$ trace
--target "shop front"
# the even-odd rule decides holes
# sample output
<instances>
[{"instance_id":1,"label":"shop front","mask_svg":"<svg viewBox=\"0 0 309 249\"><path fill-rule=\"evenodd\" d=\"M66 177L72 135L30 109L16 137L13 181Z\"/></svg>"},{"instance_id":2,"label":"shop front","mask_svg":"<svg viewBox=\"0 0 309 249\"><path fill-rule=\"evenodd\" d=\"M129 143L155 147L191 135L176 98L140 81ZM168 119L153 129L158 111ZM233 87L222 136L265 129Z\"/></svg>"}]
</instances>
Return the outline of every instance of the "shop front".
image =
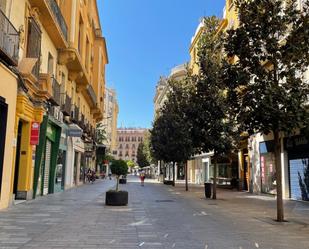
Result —
<instances>
[{"instance_id":1,"label":"shop front","mask_svg":"<svg viewBox=\"0 0 309 249\"><path fill-rule=\"evenodd\" d=\"M59 148L61 133L61 123L50 116L46 115L43 120L41 125L40 140L37 150L35 160L34 185L34 197L37 196L50 194L55 192L55 189L57 162Z\"/></svg>"},{"instance_id":2,"label":"shop front","mask_svg":"<svg viewBox=\"0 0 309 249\"><path fill-rule=\"evenodd\" d=\"M81 157L82 153L84 153L84 144L81 138L82 134L82 130L78 125L74 124L70 124L69 126L68 124L67 137L67 147L66 158L65 181L65 189L68 189L78 185L80 180L80 168L82 158Z\"/></svg>"},{"instance_id":3,"label":"shop front","mask_svg":"<svg viewBox=\"0 0 309 249\"><path fill-rule=\"evenodd\" d=\"M289 178L290 194L290 198L297 200L309 201L309 140L303 135L299 135L285 139L285 148L287 152L288 156Z\"/></svg>"},{"instance_id":4,"label":"shop front","mask_svg":"<svg viewBox=\"0 0 309 249\"><path fill-rule=\"evenodd\" d=\"M55 184L54 191L56 192L60 192L64 190L65 188L65 181L66 163L67 143L67 125L63 124L62 125L62 130L60 139L60 143L57 157L56 172L55 180Z\"/></svg>"},{"instance_id":5,"label":"shop front","mask_svg":"<svg viewBox=\"0 0 309 249\"><path fill-rule=\"evenodd\" d=\"M275 158L274 147L274 143L273 139L268 141L264 141L259 143L260 164L261 184L261 192L263 193L272 194L276 194L276 177Z\"/></svg>"}]
</instances>

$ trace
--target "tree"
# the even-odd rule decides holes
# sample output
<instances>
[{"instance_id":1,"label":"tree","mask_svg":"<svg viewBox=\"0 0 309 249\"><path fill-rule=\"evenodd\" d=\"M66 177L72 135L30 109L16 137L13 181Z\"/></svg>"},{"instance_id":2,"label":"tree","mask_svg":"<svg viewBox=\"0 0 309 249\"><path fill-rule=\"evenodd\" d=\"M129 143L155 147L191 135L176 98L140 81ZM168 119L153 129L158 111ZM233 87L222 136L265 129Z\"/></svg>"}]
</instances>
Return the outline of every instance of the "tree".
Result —
<instances>
[{"instance_id":1,"label":"tree","mask_svg":"<svg viewBox=\"0 0 309 249\"><path fill-rule=\"evenodd\" d=\"M198 45L198 60L199 72L197 76L191 76L195 89L190 97L191 108L189 110L188 115L192 121L192 139L197 150L201 152L213 152L213 162L214 166L213 179L213 199L217 198L216 192L217 182L217 162L220 157L227 157L232 151L235 139L233 131L234 126L232 117L228 115L227 109L226 92L222 77L223 40L223 34L218 32L218 28L220 20L215 17L205 17L204 22L205 28Z\"/></svg>"},{"instance_id":2,"label":"tree","mask_svg":"<svg viewBox=\"0 0 309 249\"><path fill-rule=\"evenodd\" d=\"M117 183L116 187L116 191L119 191L119 180L120 176L125 175L126 175L128 171L128 167L126 162L122 160L113 160L111 164L111 172L116 175Z\"/></svg>"},{"instance_id":3,"label":"tree","mask_svg":"<svg viewBox=\"0 0 309 249\"><path fill-rule=\"evenodd\" d=\"M139 167L143 168L150 165L149 160L148 162L147 154L146 156L144 148L144 144L143 142L138 145L137 154L137 163L139 166Z\"/></svg>"},{"instance_id":4,"label":"tree","mask_svg":"<svg viewBox=\"0 0 309 249\"><path fill-rule=\"evenodd\" d=\"M191 128L190 120L187 119L184 110L188 108L188 96L189 88L185 83L187 81L179 81L169 80L168 84L170 89L165 103L161 111L161 115L155 120L151 132L151 139L150 137L152 153L157 160L162 160L165 162L173 162L173 185L175 185L175 163L179 163L187 161L193 153L192 141L190 132Z\"/></svg>"},{"instance_id":5,"label":"tree","mask_svg":"<svg viewBox=\"0 0 309 249\"><path fill-rule=\"evenodd\" d=\"M96 143L100 144L104 144L105 141L107 141L106 132L104 125L101 123L97 123L96 128Z\"/></svg>"},{"instance_id":6,"label":"tree","mask_svg":"<svg viewBox=\"0 0 309 249\"><path fill-rule=\"evenodd\" d=\"M309 42L309 15L308 0L303 1L304 5L302 11L297 8L295 0L288 1L278 0L259 0L253 1L237 0L235 3L238 10L240 25L237 29L229 31L225 44L225 49L227 56L230 60L234 58L234 63L225 63L225 82L228 89L227 93L232 112L236 114L237 123L242 131L246 131L250 134L259 133L265 134L272 133L274 137L275 150L277 193L277 221L284 222L284 213L282 195L282 178L280 154L281 150L281 140L284 135L292 134L295 130L307 126L309 118L307 105L309 89L308 81L304 80L303 75L309 65Z\"/></svg>"},{"instance_id":7,"label":"tree","mask_svg":"<svg viewBox=\"0 0 309 249\"><path fill-rule=\"evenodd\" d=\"M132 160L128 160L127 162L126 160L127 165L130 170L130 172L132 172L132 168L136 167L135 166L135 164Z\"/></svg>"}]
</instances>

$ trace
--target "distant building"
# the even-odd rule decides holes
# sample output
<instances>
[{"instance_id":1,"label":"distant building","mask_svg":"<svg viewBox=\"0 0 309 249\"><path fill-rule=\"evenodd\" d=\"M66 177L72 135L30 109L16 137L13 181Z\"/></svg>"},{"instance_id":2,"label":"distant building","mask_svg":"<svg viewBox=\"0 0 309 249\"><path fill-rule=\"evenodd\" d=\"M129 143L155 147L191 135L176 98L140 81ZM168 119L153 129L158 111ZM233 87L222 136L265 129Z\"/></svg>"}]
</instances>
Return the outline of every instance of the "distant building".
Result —
<instances>
[{"instance_id":1,"label":"distant building","mask_svg":"<svg viewBox=\"0 0 309 249\"><path fill-rule=\"evenodd\" d=\"M106 140L104 143L106 146L107 151L112 154L114 154L117 149L117 122L119 109L116 95L116 91L114 89L106 88L105 87L104 102L104 117L102 122L103 126L103 130L104 128L106 132Z\"/></svg>"},{"instance_id":2,"label":"distant building","mask_svg":"<svg viewBox=\"0 0 309 249\"><path fill-rule=\"evenodd\" d=\"M172 68L170 75L168 77L162 76L160 78L157 84L156 89L156 93L154 98L155 118L154 116L155 120L160 112L160 111L164 105L165 101L167 100L168 86L168 80L170 79L179 80L183 79L186 76L187 72L187 64L182 64Z\"/></svg>"},{"instance_id":3,"label":"distant building","mask_svg":"<svg viewBox=\"0 0 309 249\"><path fill-rule=\"evenodd\" d=\"M118 145L117 154L115 155L116 159L129 160L136 162L137 158L137 151L139 144L143 142L148 131L148 129L142 128L118 128L117 131L117 137Z\"/></svg>"}]
</instances>

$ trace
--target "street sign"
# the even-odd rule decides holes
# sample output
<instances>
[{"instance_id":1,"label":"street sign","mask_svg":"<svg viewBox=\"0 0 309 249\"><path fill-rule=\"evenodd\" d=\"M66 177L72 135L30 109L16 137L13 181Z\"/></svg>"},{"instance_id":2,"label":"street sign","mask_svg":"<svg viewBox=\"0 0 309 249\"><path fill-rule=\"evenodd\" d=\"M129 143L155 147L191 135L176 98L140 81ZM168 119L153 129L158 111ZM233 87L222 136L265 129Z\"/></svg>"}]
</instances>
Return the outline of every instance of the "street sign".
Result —
<instances>
[{"instance_id":1,"label":"street sign","mask_svg":"<svg viewBox=\"0 0 309 249\"><path fill-rule=\"evenodd\" d=\"M39 143L39 139L40 127L40 123L38 122L32 122L31 126L30 141L30 145L38 145Z\"/></svg>"}]
</instances>

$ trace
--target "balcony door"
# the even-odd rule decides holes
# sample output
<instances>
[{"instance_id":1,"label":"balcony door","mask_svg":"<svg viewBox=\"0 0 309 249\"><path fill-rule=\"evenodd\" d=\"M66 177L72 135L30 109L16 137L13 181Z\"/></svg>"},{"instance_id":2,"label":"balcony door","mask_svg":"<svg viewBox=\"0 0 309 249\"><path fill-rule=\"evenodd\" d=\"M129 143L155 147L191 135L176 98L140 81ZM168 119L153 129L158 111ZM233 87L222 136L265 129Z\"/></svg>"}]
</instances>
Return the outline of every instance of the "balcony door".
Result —
<instances>
[{"instance_id":1,"label":"balcony door","mask_svg":"<svg viewBox=\"0 0 309 249\"><path fill-rule=\"evenodd\" d=\"M1 96L0 99L0 135L1 133L0 140L0 195L1 193L2 182L3 170L4 155L5 145L6 132L7 122L7 118L8 106L5 102L5 101Z\"/></svg>"},{"instance_id":2,"label":"balcony door","mask_svg":"<svg viewBox=\"0 0 309 249\"><path fill-rule=\"evenodd\" d=\"M30 17L28 21L28 28L27 47L27 57L30 58L36 58L38 59L34 67L33 68L32 74L37 77L37 80L39 78L40 68L41 45L41 31L38 24L37 23L34 18Z\"/></svg>"}]
</instances>

